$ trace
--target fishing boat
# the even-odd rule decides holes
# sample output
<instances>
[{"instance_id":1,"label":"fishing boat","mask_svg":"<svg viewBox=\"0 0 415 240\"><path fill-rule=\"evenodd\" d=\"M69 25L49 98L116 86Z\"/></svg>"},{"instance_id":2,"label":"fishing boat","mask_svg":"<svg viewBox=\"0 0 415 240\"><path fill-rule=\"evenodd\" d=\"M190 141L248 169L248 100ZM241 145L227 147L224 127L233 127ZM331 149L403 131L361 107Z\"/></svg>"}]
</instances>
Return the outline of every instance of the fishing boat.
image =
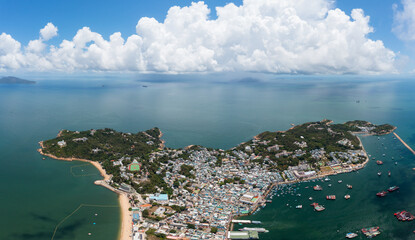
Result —
<instances>
[{"instance_id":1,"label":"fishing boat","mask_svg":"<svg viewBox=\"0 0 415 240\"><path fill-rule=\"evenodd\" d=\"M376 196L381 197L382 197L386 196L388 192L387 191L384 191L376 193Z\"/></svg>"},{"instance_id":2,"label":"fishing boat","mask_svg":"<svg viewBox=\"0 0 415 240\"><path fill-rule=\"evenodd\" d=\"M361 229L362 233L369 238L375 237L376 236L380 234L379 227L371 227L369 228L365 228Z\"/></svg>"},{"instance_id":3,"label":"fishing boat","mask_svg":"<svg viewBox=\"0 0 415 240\"><path fill-rule=\"evenodd\" d=\"M318 205L314 207L314 210L319 212L325 210L325 209L322 205Z\"/></svg>"},{"instance_id":4,"label":"fishing boat","mask_svg":"<svg viewBox=\"0 0 415 240\"><path fill-rule=\"evenodd\" d=\"M326 198L328 200L335 200L336 198L336 196L334 195L327 195Z\"/></svg>"},{"instance_id":5,"label":"fishing boat","mask_svg":"<svg viewBox=\"0 0 415 240\"><path fill-rule=\"evenodd\" d=\"M409 212L405 211L400 211L402 212L398 212L394 213L394 216L400 221L411 221L415 219L415 216L413 215Z\"/></svg>"},{"instance_id":6,"label":"fishing boat","mask_svg":"<svg viewBox=\"0 0 415 240\"><path fill-rule=\"evenodd\" d=\"M350 239L354 238L358 236L358 234L354 233L347 233L346 236L346 238Z\"/></svg>"},{"instance_id":7,"label":"fishing boat","mask_svg":"<svg viewBox=\"0 0 415 240\"><path fill-rule=\"evenodd\" d=\"M387 189L389 190L387 191L392 192L400 189L399 188L398 186L397 186L393 186Z\"/></svg>"},{"instance_id":8,"label":"fishing boat","mask_svg":"<svg viewBox=\"0 0 415 240\"><path fill-rule=\"evenodd\" d=\"M312 188L316 191L321 191L322 189L323 188L319 185L317 185Z\"/></svg>"}]
</instances>

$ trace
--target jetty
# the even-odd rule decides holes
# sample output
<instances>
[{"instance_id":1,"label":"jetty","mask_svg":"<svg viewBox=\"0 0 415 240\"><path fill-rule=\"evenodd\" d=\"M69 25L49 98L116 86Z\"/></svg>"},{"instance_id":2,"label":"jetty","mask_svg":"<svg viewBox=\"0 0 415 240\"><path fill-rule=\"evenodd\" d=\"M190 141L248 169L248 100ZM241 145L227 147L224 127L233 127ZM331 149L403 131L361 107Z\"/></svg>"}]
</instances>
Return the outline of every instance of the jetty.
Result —
<instances>
[{"instance_id":1,"label":"jetty","mask_svg":"<svg viewBox=\"0 0 415 240\"><path fill-rule=\"evenodd\" d=\"M415 151L405 142L404 143L403 139L400 138L399 135L394 132L393 133L397 139L401 141L403 145L407 148L415 155Z\"/></svg>"}]
</instances>

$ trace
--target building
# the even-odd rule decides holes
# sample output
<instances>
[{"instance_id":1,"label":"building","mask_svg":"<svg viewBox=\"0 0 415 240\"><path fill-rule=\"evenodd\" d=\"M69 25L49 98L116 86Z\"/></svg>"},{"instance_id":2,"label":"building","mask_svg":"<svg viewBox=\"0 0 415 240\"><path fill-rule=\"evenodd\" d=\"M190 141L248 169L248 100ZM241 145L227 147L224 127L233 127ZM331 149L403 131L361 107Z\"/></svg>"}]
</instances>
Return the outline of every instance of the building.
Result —
<instances>
[{"instance_id":1,"label":"building","mask_svg":"<svg viewBox=\"0 0 415 240\"><path fill-rule=\"evenodd\" d=\"M66 142L63 140L57 142L58 146L62 148L63 147L67 146Z\"/></svg>"},{"instance_id":2,"label":"building","mask_svg":"<svg viewBox=\"0 0 415 240\"><path fill-rule=\"evenodd\" d=\"M149 200L151 200L163 202L168 201L168 195L166 194L150 194L149 196Z\"/></svg>"}]
</instances>

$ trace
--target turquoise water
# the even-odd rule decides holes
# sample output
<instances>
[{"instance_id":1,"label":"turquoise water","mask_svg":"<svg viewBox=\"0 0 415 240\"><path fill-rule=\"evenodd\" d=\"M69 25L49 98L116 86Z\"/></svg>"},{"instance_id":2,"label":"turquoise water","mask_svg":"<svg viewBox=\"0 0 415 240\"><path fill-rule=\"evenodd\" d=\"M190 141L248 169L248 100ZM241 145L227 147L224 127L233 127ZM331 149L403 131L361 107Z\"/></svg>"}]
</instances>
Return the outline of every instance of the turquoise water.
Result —
<instances>
[{"instance_id":1,"label":"turquoise water","mask_svg":"<svg viewBox=\"0 0 415 240\"><path fill-rule=\"evenodd\" d=\"M82 207L59 226L54 239L116 239L119 226L119 212L117 195L92 183L100 177L95 169L76 162L66 162L49 159L44 160L36 151L38 141L55 137L60 129L79 130L108 127L121 131L135 132L159 126L169 147L181 147L191 144L200 144L208 147L229 148L265 130L283 130L289 128L291 123L300 123L328 118L338 122L357 119L367 120L376 123L390 123L398 126L397 132L409 144L415 147L415 99L412 94L415 89L415 84L411 80L344 78L292 78L273 80L268 76L267 81L250 83L222 83L218 76L203 77L212 81L198 81L196 77L187 77L182 81L177 77L165 81L163 76L156 76L150 81L138 82L131 78L89 79L54 81L41 81L34 86L0 86L0 187L2 191L0 197L2 217L0 221L0 239L51 239L58 223L72 213L82 204L99 205L94 207ZM297 239L301 236L305 239L341 239L345 232L377 224L386 230L379 238L388 239L407 239L412 237L412 223L397 223L390 213L399 207L415 212L415 207L410 201L414 196L412 165L415 159L393 138L386 137L383 142L397 159L401 155L405 158L395 167L385 163L384 168L391 168L392 178L376 176L377 166L372 163L358 173L333 177L349 181L353 183L352 198L345 204L342 198L330 203L324 203L328 209L319 215L314 214L306 202L301 212L286 207L286 199L277 200L252 217L263 221L271 233L261 235L261 239ZM393 180L403 188L399 193L379 201L372 196L379 190L376 186L392 184ZM377 139L366 138L362 141L370 154L381 157L380 145ZM336 182L332 188L340 197L345 189Z\"/></svg>"}]
</instances>

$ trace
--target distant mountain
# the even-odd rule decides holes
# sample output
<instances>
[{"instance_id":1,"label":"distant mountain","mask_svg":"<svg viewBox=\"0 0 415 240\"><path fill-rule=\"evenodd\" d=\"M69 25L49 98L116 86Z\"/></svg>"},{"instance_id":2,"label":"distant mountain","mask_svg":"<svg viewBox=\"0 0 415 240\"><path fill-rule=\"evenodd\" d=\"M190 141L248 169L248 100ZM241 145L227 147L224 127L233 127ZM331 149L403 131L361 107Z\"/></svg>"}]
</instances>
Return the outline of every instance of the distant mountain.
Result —
<instances>
[{"instance_id":1,"label":"distant mountain","mask_svg":"<svg viewBox=\"0 0 415 240\"><path fill-rule=\"evenodd\" d=\"M10 76L6 77L0 78L0 84L33 84L37 83L35 81L31 81L22 79L15 77Z\"/></svg>"}]
</instances>

